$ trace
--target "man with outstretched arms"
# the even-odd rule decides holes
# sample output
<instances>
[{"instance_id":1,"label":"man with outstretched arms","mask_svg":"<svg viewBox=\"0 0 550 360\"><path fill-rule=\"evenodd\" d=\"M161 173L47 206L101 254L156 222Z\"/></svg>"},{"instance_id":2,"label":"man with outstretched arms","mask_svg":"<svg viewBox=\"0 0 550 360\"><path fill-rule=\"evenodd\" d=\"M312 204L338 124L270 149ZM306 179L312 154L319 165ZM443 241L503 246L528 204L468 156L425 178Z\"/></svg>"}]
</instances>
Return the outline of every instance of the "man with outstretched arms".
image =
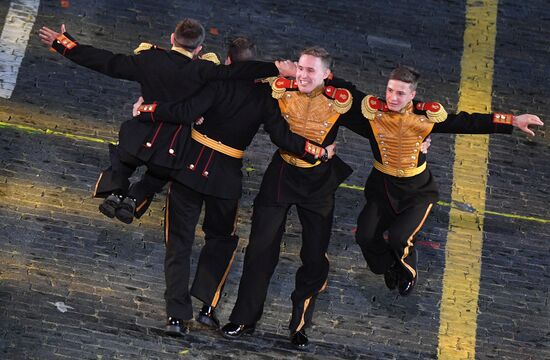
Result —
<instances>
[{"instance_id":1,"label":"man with outstretched arms","mask_svg":"<svg viewBox=\"0 0 550 360\"><path fill-rule=\"evenodd\" d=\"M173 101L187 98L198 91L209 81L219 79L252 79L279 74L276 64L255 61L241 63L229 66L218 66L211 61L203 60L203 57L219 62L213 53L199 56L205 36L205 30L198 21L191 19L184 19L176 27L171 36L172 49L166 50L150 44L142 43L133 55L116 54L110 51L79 43L62 28L61 34L43 26L39 32L41 41L75 63L115 78L140 82L142 94L146 102L151 103L158 101ZM110 217L115 217L126 223L132 222L134 215L140 216L146 209L154 193L160 191L166 182L170 171L181 164L184 145L190 131L186 124L170 124L150 118L148 122L142 122L132 119L122 123L119 134L119 147L110 146L111 166L100 174L94 193L98 197L107 197L100 207L100 211ZM141 165L147 165L148 169L143 179L131 187L128 179L136 168Z\"/></svg>"},{"instance_id":2,"label":"man with outstretched arms","mask_svg":"<svg viewBox=\"0 0 550 360\"><path fill-rule=\"evenodd\" d=\"M441 104L433 102L427 103L414 102L419 75L415 70L402 66L393 70L388 79L385 101L370 95L366 96L357 90L352 91L356 101L350 113L356 118L364 117L366 126L361 134L369 139L374 158L373 168L366 182L365 189L366 204L358 217L356 239L372 272L384 275L386 286L391 289L398 288L400 295L409 295L418 280L415 237L422 227L433 205L438 200L438 188L426 162L426 155L419 150L422 142L432 133L475 134L503 133L510 134L514 127L534 136L528 125L544 125L536 115L526 114L517 116L503 113L482 114L474 113L447 114Z\"/></svg>"}]
</instances>

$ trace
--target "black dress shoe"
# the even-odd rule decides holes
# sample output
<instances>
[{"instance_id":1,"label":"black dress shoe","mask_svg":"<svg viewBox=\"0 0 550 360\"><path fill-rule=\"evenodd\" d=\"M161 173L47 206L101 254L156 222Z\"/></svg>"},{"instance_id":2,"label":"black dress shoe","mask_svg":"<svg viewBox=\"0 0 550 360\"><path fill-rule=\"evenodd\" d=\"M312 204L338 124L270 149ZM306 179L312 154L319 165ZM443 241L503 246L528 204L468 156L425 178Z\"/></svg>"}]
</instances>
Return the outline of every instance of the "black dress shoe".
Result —
<instances>
[{"instance_id":1,"label":"black dress shoe","mask_svg":"<svg viewBox=\"0 0 550 360\"><path fill-rule=\"evenodd\" d=\"M122 196L116 194L112 194L105 198L104 200L99 206L99 211L106 216L110 218L114 218L116 210L121 203L122 201Z\"/></svg>"},{"instance_id":2,"label":"black dress shoe","mask_svg":"<svg viewBox=\"0 0 550 360\"><path fill-rule=\"evenodd\" d=\"M189 330L187 324L187 323L180 319L172 317L168 317L168 319L167 324L165 328L165 332L167 335L180 337L185 335Z\"/></svg>"},{"instance_id":3,"label":"black dress shoe","mask_svg":"<svg viewBox=\"0 0 550 360\"><path fill-rule=\"evenodd\" d=\"M398 290L400 295L405 296L409 295L411 293L415 286L418 278L418 274L416 277L409 281L409 280L402 278L399 279Z\"/></svg>"},{"instance_id":4,"label":"black dress shoe","mask_svg":"<svg viewBox=\"0 0 550 360\"><path fill-rule=\"evenodd\" d=\"M116 210L115 213L116 218L122 222L128 224L132 223L134 216L136 205L135 199L129 197L125 197L120 204Z\"/></svg>"},{"instance_id":5,"label":"black dress shoe","mask_svg":"<svg viewBox=\"0 0 550 360\"><path fill-rule=\"evenodd\" d=\"M216 330L219 329L219 325L220 325L219 321L215 314L215 310L212 306L204 305L201 310L200 310L196 320L200 323L209 327Z\"/></svg>"},{"instance_id":6,"label":"black dress shoe","mask_svg":"<svg viewBox=\"0 0 550 360\"><path fill-rule=\"evenodd\" d=\"M308 345L309 341L304 329L302 329L292 334L290 339L293 346L300 350L301 350L305 349Z\"/></svg>"},{"instance_id":7,"label":"black dress shoe","mask_svg":"<svg viewBox=\"0 0 550 360\"><path fill-rule=\"evenodd\" d=\"M241 337L242 335L247 334L252 334L255 330L255 324L249 325L241 325L235 324L230 322L223 326L224 327L220 330L222 331L222 336L228 339L236 339Z\"/></svg>"},{"instance_id":8,"label":"black dress shoe","mask_svg":"<svg viewBox=\"0 0 550 360\"><path fill-rule=\"evenodd\" d=\"M398 271L394 263L384 274L384 280L386 285L388 289L392 290L396 288L398 284Z\"/></svg>"}]
</instances>

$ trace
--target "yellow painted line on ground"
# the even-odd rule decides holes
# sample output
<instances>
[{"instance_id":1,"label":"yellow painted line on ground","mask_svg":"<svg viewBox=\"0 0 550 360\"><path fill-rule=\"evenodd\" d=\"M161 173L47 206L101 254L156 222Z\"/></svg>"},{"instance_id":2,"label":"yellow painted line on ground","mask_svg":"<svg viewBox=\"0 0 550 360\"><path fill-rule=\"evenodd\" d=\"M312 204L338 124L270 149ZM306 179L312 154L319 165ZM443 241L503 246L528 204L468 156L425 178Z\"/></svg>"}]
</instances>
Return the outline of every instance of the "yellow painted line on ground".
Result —
<instances>
[{"instance_id":1,"label":"yellow painted line on ground","mask_svg":"<svg viewBox=\"0 0 550 360\"><path fill-rule=\"evenodd\" d=\"M88 141L100 143L110 143L115 144L115 142L106 139L94 137L78 135L60 131L55 131L48 129L35 128L26 125L3 122L0 121L0 128L12 128L21 131L34 133L55 135L84 141ZM474 209L471 211L481 214L487 214L504 217L529 221L544 223L550 223L550 219L545 219L514 214L504 213L489 211L481 211L478 209ZM347 184L343 183L339 187L359 191L364 191L365 188L361 186ZM466 211L448 202L438 201L437 205L448 207L455 207L457 211ZM243 169L247 172L252 172L257 170L252 167L247 167Z\"/></svg>"},{"instance_id":2,"label":"yellow painted line on ground","mask_svg":"<svg viewBox=\"0 0 550 360\"><path fill-rule=\"evenodd\" d=\"M477 323L477 310L480 278L487 179L487 168L489 139L487 135L457 135L455 142L455 158L453 172L452 201L467 204L478 211L474 212L460 211L451 206L446 248L445 268L441 303L438 354L438 359L475 359ZM498 0L467 0L463 56L461 62L461 76L458 111L485 113L491 111L491 103Z\"/></svg>"},{"instance_id":3,"label":"yellow painted line on ground","mask_svg":"<svg viewBox=\"0 0 550 360\"><path fill-rule=\"evenodd\" d=\"M95 137L79 135L69 133L65 132L48 129L35 128L25 125L6 122L0 122L0 128L13 128L22 131L34 133L38 133L55 135L73 139L86 141L100 143L111 143L115 144L115 142L105 139Z\"/></svg>"}]
</instances>

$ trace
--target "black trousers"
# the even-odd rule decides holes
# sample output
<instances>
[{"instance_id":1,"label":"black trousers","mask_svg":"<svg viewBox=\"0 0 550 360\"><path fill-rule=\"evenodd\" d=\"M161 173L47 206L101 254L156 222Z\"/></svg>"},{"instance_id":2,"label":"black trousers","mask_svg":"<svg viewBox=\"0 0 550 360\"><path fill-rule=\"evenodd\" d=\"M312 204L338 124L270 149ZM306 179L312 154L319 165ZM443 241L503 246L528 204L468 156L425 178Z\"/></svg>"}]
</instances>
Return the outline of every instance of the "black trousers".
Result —
<instances>
[{"instance_id":1,"label":"black trousers","mask_svg":"<svg viewBox=\"0 0 550 360\"><path fill-rule=\"evenodd\" d=\"M230 321L237 324L253 325L261 318L270 280L277 264L279 257L281 240L284 232L287 215L291 204L269 205L255 203L254 207L251 232L248 245L246 249L242 276L240 282L237 301L230 317ZM296 273L295 288L291 296L293 307L291 321L289 327L292 333L310 325L313 314L316 297L326 286L329 268L329 262L326 254L331 233L334 207L334 194L321 201L307 204L301 203L295 204L302 227L302 245L300 253L302 264Z\"/></svg>"},{"instance_id":2,"label":"black trousers","mask_svg":"<svg viewBox=\"0 0 550 360\"><path fill-rule=\"evenodd\" d=\"M371 271L376 274L384 274L396 261L400 266L401 270L410 281L417 276L417 259L416 248L414 247L415 237L422 227L432 207L432 203L422 203L408 208L397 214L387 202L369 200L359 215L357 223L356 241L360 247ZM386 230L388 239L384 240L384 234Z\"/></svg>"},{"instance_id":3,"label":"black trousers","mask_svg":"<svg viewBox=\"0 0 550 360\"><path fill-rule=\"evenodd\" d=\"M190 295L194 296L208 305L215 307L219 301L221 292L233 260L238 242L238 238L235 234L235 223L238 206L238 199L222 199L200 193L180 183L173 182L170 188L166 206L165 225L166 244L165 269L166 290L165 292L166 310L168 316L188 320L192 318L192 304ZM202 228L205 234L205 244L201 251L191 292L189 290L190 266L190 259L197 225L203 204L205 205L204 221Z\"/></svg>"},{"instance_id":4,"label":"black trousers","mask_svg":"<svg viewBox=\"0 0 550 360\"><path fill-rule=\"evenodd\" d=\"M106 197L112 193L118 193L124 196L129 196L136 199L136 216L138 217L142 215L148 207L155 194L161 191L168 181L171 171L170 169L146 163L126 151L122 148L110 144L109 147L111 166L102 171L96 185L94 197ZM131 185L129 179L137 168L143 165L147 165L147 170L139 181Z\"/></svg>"}]
</instances>

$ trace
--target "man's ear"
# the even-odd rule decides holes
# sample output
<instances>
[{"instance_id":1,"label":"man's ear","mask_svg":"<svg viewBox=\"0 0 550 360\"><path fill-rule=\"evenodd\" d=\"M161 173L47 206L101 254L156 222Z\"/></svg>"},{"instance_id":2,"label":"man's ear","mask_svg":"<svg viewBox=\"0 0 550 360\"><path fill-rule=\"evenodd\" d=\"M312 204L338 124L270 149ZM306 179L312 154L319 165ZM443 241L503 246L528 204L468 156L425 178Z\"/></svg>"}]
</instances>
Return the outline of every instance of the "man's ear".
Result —
<instances>
[{"instance_id":1,"label":"man's ear","mask_svg":"<svg viewBox=\"0 0 550 360\"><path fill-rule=\"evenodd\" d=\"M174 46L175 34L173 33L171 33L170 40L172 46Z\"/></svg>"},{"instance_id":2,"label":"man's ear","mask_svg":"<svg viewBox=\"0 0 550 360\"><path fill-rule=\"evenodd\" d=\"M232 61L231 57L229 56L227 56L224 63L226 65L231 65Z\"/></svg>"},{"instance_id":3,"label":"man's ear","mask_svg":"<svg viewBox=\"0 0 550 360\"><path fill-rule=\"evenodd\" d=\"M328 68L324 70L323 79L326 80L331 74L331 70Z\"/></svg>"}]
</instances>

